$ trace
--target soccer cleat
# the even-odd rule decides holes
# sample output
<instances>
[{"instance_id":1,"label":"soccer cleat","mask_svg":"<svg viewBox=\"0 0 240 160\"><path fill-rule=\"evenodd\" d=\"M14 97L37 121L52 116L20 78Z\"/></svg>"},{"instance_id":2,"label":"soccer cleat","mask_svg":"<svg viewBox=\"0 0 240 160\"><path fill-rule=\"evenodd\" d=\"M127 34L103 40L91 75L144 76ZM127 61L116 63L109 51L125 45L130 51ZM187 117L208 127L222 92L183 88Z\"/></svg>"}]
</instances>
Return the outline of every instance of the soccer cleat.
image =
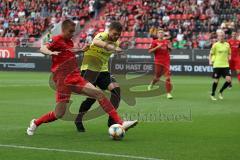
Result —
<instances>
[{"instance_id":1,"label":"soccer cleat","mask_svg":"<svg viewBox=\"0 0 240 160\"><path fill-rule=\"evenodd\" d=\"M75 124L78 132L85 132L85 130L84 126L82 122L79 122L75 121Z\"/></svg>"},{"instance_id":2,"label":"soccer cleat","mask_svg":"<svg viewBox=\"0 0 240 160\"><path fill-rule=\"evenodd\" d=\"M122 126L124 129L126 131L131 128L132 128L138 124L138 121L136 120L132 121L124 121L122 125Z\"/></svg>"},{"instance_id":3,"label":"soccer cleat","mask_svg":"<svg viewBox=\"0 0 240 160\"><path fill-rule=\"evenodd\" d=\"M148 87L148 91L152 90L153 86L153 84L150 84Z\"/></svg>"},{"instance_id":4,"label":"soccer cleat","mask_svg":"<svg viewBox=\"0 0 240 160\"><path fill-rule=\"evenodd\" d=\"M210 97L212 101L217 101L217 99L215 98L216 97L211 95Z\"/></svg>"},{"instance_id":5,"label":"soccer cleat","mask_svg":"<svg viewBox=\"0 0 240 160\"><path fill-rule=\"evenodd\" d=\"M221 93L219 93L218 96L219 99L222 100L223 100L223 94Z\"/></svg>"},{"instance_id":6,"label":"soccer cleat","mask_svg":"<svg viewBox=\"0 0 240 160\"><path fill-rule=\"evenodd\" d=\"M167 99L173 99L173 96L169 93L167 93Z\"/></svg>"},{"instance_id":7,"label":"soccer cleat","mask_svg":"<svg viewBox=\"0 0 240 160\"><path fill-rule=\"evenodd\" d=\"M29 136L33 136L37 128L36 124L35 123L35 119L33 119L32 121L31 119L30 125L27 129L27 133Z\"/></svg>"}]
</instances>

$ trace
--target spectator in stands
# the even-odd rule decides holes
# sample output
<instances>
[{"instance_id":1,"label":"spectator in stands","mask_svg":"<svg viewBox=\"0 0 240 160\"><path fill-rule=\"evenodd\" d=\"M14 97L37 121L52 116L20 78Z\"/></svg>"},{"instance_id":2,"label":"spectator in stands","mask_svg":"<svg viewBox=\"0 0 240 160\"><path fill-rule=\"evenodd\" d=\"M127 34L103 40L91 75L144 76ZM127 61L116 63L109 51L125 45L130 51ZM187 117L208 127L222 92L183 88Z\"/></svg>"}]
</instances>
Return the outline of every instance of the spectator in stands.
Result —
<instances>
[{"instance_id":1,"label":"spectator in stands","mask_svg":"<svg viewBox=\"0 0 240 160\"><path fill-rule=\"evenodd\" d=\"M154 1L146 0L110 0L105 7L105 16L96 20L102 23L96 23L94 27L96 32L108 27L109 22L115 19L122 22L124 30L129 32L133 30L141 34L136 35L155 37L157 28L163 28L170 31L171 37L179 39L179 29L182 29L182 34L184 35L183 42L187 40L188 41L187 46L191 46L191 42L193 47L197 46L203 48L208 47L211 42L205 41L197 42L198 38L197 38L199 33L210 33L216 31L219 25L229 34L235 28L240 28L240 16L239 12L240 2L239 0L220 0L222 1L212 0L159 0ZM85 23L90 18L89 14L95 17L97 16L103 0L38 0L25 1L27 0L11 0L11 2L0 0L0 36L12 36L13 34L18 37L26 34L30 37L38 38L49 26L57 24L61 20L66 17L74 18L76 20L80 20L81 27L82 27L86 33L87 29L84 29ZM91 39L87 35L84 39Z\"/></svg>"},{"instance_id":2,"label":"spectator in stands","mask_svg":"<svg viewBox=\"0 0 240 160\"><path fill-rule=\"evenodd\" d=\"M95 10L94 9L95 0L89 0L89 13L92 18L94 15Z\"/></svg>"},{"instance_id":3,"label":"spectator in stands","mask_svg":"<svg viewBox=\"0 0 240 160\"><path fill-rule=\"evenodd\" d=\"M1 38L4 34L4 29L2 25L0 25L0 36Z\"/></svg>"},{"instance_id":4,"label":"spectator in stands","mask_svg":"<svg viewBox=\"0 0 240 160\"><path fill-rule=\"evenodd\" d=\"M170 18L168 14L165 14L162 19L164 25L168 25L168 24L170 20Z\"/></svg>"},{"instance_id":5,"label":"spectator in stands","mask_svg":"<svg viewBox=\"0 0 240 160\"><path fill-rule=\"evenodd\" d=\"M154 26L152 26L149 31L149 37L153 38L157 38L158 28Z\"/></svg>"},{"instance_id":6,"label":"spectator in stands","mask_svg":"<svg viewBox=\"0 0 240 160\"><path fill-rule=\"evenodd\" d=\"M204 48L206 44L206 40L204 36L204 34L205 33L201 32L200 33L198 36L199 47L200 49L204 49Z\"/></svg>"}]
</instances>

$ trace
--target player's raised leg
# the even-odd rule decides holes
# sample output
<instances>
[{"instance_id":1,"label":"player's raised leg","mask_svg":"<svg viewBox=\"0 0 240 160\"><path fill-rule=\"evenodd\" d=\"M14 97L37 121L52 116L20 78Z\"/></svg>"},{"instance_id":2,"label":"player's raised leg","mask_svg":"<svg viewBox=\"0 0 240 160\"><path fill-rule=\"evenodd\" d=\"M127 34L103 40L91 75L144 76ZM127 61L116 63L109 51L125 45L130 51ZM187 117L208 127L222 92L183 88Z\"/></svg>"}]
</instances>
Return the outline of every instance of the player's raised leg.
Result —
<instances>
[{"instance_id":1,"label":"player's raised leg","mask_svg":"<svg viewBox=\"0 0 240 160\"><path fill-rule=\"evenodd\" d=\"M76 93L81 93L86 95L97 100L98 101L100 105L107 114L117 123L122 125L125 130L127 130L130 128L134 127L138 122L137 120L131 121L122 121L122 120L118 114L115 108L110 101L109 101L101 90L97 88L93 85L91 83L87 83L82 89L78 89L81 87L75 87L77 86L72 87L72 91Z\"/></svg>"}]
</instances>

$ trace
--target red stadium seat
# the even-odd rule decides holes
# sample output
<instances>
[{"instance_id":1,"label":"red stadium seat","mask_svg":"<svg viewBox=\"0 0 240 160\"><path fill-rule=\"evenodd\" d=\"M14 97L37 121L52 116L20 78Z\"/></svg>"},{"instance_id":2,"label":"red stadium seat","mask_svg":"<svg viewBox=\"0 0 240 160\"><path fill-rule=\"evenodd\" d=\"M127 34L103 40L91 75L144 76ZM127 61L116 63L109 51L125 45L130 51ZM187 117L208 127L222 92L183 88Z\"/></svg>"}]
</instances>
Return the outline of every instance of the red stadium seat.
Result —
<instances>
[{"instance_id":1,"label":"red stadium seat","mask_svg":"<svg viewBox=\"0 0 240 160\"><path fill-rule=\"evenodd\" d=\"M150 44L152 42L152 38L143 38L143 43Z\"/></svg>"},{"instance_id":2,"label":"red stadium seat","mask_svg":"<svg viewBox=\"0 0 240 160\"><path fill-rule=\"evenodd\" d=\"M177 17L173 14L172 14L168 17L170 17L170 20L175 20L176 18Z\"/></svg>"},{"instance_id":3,"label":"red stadium seat","mask_svg":"<svg viewBox=\"0 0 240 160\"><path fill-rule=\"evenodd\" d=\"M150 45L151 44L143 44L143 49L149 49Z\"/></svg>"},{"instance_id":4,"label":"red stadium seat","mask_svg":"<svg viewBox=\"0 0 240 160\"><path fill-rule=\"evenodd\" d=\"M181 14L177 14L176 16L176 20L181 20L182 19L182 15Z\"/></svg>"},{"instance_id":5,"label":"red stadium seat","mask_svg":"<svg viewBox=\"0 0 240 160\"><path fill-rule=\"evenodd\" d=\"M135 41L137 44L142 43L142 38L136 38Z\"/></svg>"},{"instance_id":6,"label":"red stadium seat","mask_svg":"<svg viewBox=\"0 0 240 160\"><path fill-rule=\"evenodd\" d=\"M135 36L135 32L133 31L129 33L130 37L134 37Z\"/></svg>"},{"instance_id":7,"label":"red stadium seat","mask_svg":"<svg viewBox=\"0 0 240 160\"><path fill-rule=\"evenodd\" d=\"M182 20L187 20L188 18L188 14L183 14L182 16Z\"/></svg>"},{"instance_id":8,"label":"red stadium seat","mask_svg":"<svg viewBox=\"0 0 240 160\"><path fill-rule=\"evenodd\" d=\"M206 20L207 18L207 16L205 15L200 15L200 18L198 19L202 20Z\"/></svg>"},{"instance_id":9,"label":"red stadium seat","mask_svg":"<svg viewBox=\"0 0 240 160\"><path fill-rule=\"evenodd\" d=\"M143 44L136 44L135 48L139 49L143 49Z\"/></svg>"}]
</instances>

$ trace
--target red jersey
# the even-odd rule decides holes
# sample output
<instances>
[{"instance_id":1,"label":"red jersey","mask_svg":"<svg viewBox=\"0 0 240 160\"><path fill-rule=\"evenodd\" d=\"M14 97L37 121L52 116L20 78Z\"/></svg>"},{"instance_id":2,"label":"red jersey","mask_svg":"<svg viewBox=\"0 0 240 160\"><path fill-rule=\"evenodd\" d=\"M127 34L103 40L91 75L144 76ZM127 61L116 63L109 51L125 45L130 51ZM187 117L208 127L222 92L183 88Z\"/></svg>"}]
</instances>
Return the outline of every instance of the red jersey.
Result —
<instances>
[{"instance_id":1,"label":"red jersey","mask_svg":"<svg viewBox=\"0 0 240 160\"><path fill-rule=\"evenodd\" d=\"M163 40L155 39L154 41L153 39L150 49L157 47L159 45L161 45L161 48L157 49L154 53L155 57L154 55L155 58L154 59L155 63L158 63L166 65L170 65L170 59L169 50L168 46L170 42L168 41L170 40Z\"/></svg>"},{"instance_id":2,"label":"red jersey","mask_svg":"<svg viewBox=\"0 0 240 160\"><path fill-rule=\"evenodd\" d=\"M230 44L231 50L231 55L232 59L237 58L239 56L240 52L240 41L239 40L229 39L228 42Z\"/></svg>"},{"instance_id":3,"label":"red jersey","mask_svg":"<svg viewBox=\"0 0 240 160\"><path fill-rule=\"evenodd\" d=\"M66 69L70 71L70 72L74 70L71 69L78 67L77 60L74 53L68 50L69 49L73 48L74 45L72 40L71 39L67 40L62 37L62 35L56 35L58 36L53 36L51 41L47 44L47 48L52 51L56 51L61 52L57 55L52 55L52 62L51 71L54 72L58 69L62 70L64 68L66 72ZM61 68L58 67L62 66L61 67ZM64 63L64 67L63 65Z\"/></svg>"}]
</instances>

